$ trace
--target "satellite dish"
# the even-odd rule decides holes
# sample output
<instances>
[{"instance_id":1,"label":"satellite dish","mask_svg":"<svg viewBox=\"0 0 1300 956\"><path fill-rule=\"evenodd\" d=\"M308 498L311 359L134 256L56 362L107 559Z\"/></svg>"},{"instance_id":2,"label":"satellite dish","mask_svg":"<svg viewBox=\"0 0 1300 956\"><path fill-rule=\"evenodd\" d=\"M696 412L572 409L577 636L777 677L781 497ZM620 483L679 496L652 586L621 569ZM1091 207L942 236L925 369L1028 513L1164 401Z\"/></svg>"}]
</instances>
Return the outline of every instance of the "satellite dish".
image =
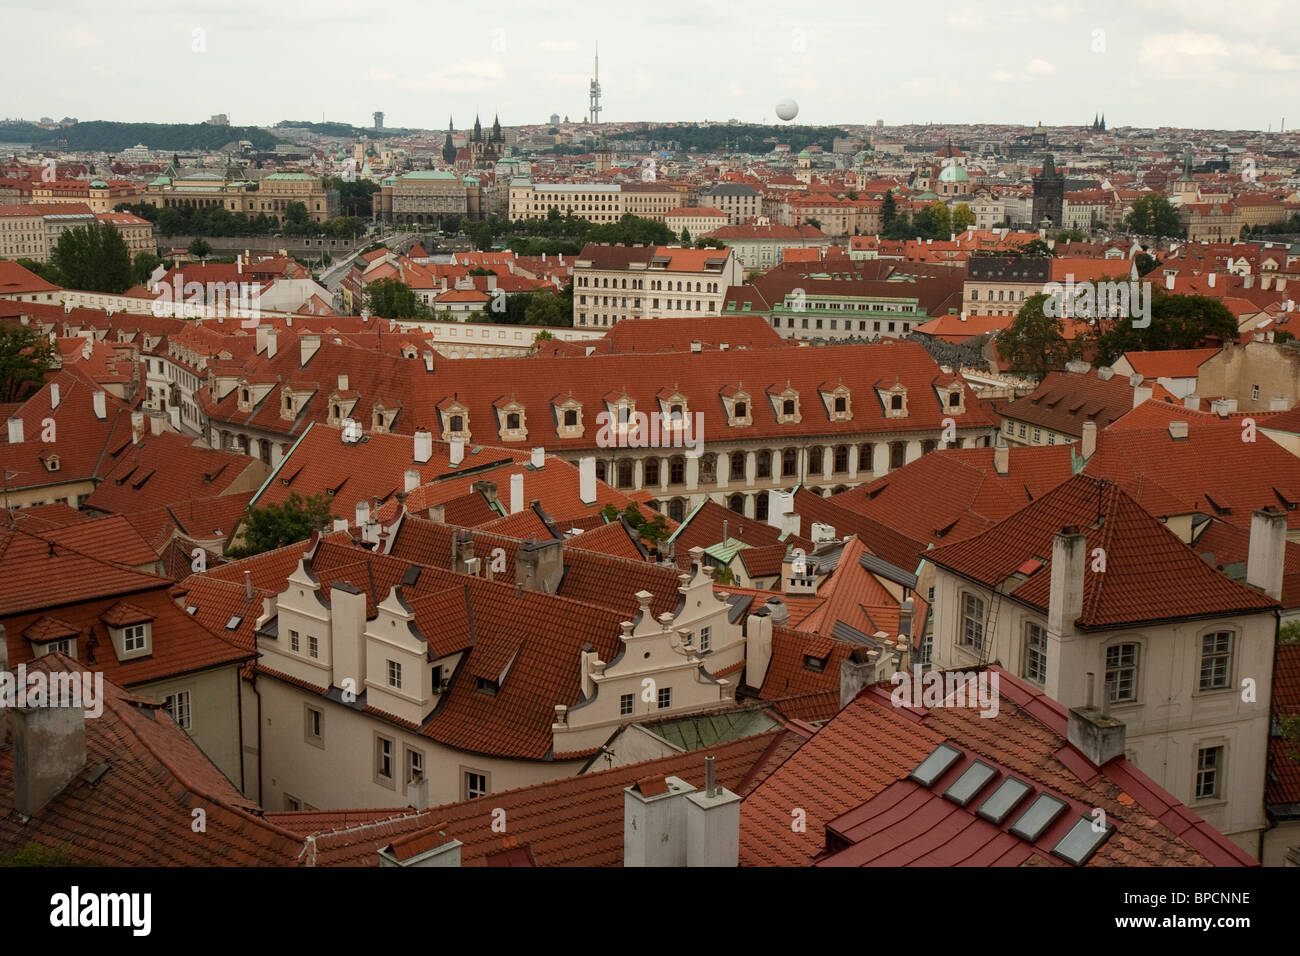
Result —
<instances>
[{"instance_id":1,"label":"satellite dish","mask_svg":"<svg viewBox=\"0 0 1300 956\"><path fill-rule=\"evenodd\" d=\"M780 119L787 122L794 119L798 113L798 104L792 99L786 98L777 103L774 110Z\"/></svg>"}]
</instances>

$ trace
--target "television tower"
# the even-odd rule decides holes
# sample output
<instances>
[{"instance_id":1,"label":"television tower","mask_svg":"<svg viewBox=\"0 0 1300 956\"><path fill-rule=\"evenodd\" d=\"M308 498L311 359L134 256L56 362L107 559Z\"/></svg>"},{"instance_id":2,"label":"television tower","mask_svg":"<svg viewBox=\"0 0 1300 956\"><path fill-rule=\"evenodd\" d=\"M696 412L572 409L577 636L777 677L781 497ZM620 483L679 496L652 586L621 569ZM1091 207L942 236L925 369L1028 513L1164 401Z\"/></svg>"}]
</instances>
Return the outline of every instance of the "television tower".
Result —
<instances>
[{"instance_id":1,"label":"television tower","mask_svg":"<svg viewBox=\"0 0 1300 956\"><path fill-rule=\"evenodd\" d=\"M599 114L602 108L600 104L601 89L598 78L599 70L598 42L596 46L594 76L590 83L590 98L589 105L590 123L599 124Z\"/></svg>"}]
</instances>

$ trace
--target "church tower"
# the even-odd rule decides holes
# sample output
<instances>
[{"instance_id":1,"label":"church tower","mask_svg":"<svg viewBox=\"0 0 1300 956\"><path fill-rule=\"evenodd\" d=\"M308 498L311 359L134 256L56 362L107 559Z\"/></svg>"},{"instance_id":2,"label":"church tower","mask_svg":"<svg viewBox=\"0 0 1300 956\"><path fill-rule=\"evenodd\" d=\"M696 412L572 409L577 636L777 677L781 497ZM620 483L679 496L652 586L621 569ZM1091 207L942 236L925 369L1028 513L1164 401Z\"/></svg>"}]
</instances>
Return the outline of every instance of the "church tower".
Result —
<instances>
[{"instance_id":1,"label":"church tower","mask_svg":"<svg viewBox=\"0 0 1300 956\"><path fill-rule=\"evenodd\" d=\"M442 155L445 162L450 165L454 163L456 156L456 150L453 144L452 135L455 128L449 115L448 131L446 135L442 151Z\"/></svg>"}]
</instances>

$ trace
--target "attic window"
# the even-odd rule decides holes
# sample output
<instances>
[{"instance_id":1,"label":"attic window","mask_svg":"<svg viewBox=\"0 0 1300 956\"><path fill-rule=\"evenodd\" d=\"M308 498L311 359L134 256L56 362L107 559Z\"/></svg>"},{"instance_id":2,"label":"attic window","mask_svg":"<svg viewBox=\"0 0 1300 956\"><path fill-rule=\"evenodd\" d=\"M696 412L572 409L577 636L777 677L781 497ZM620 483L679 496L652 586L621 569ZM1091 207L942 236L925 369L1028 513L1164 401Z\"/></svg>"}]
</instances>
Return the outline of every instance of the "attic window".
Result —
<instances>
[{"instance_id":1,"label":"attic window","mask_svg":"<svg viewBox=\"0 0 1300 956\"><path fill-rule=\"evenodd\" d=\"M499 683L487 678L477 677L476 691L495 697L499 689Z\"/></svg>"},{"instance_id":2,"label":"attic window","mask_svg":"<svg viewBox=\"0 0 1300 956\"><path fill-rule=\"evenodd\" d=\"M519 429L520 425L520 415L516 412L507 413L506 420L506 426L507 430L515 431Z\"/></svg>"},{"instance_id":3,"label":"attic window","mask_svg":"<svg viewBox=\"0 0 1300 956\"><path fill-rule=\"evenodd\" d=\"M941 744L925 758L909 776L913 780L928 788L932 786L961 756L961 752L947 744Z\"/></svg>"},{"instance_id":4,"label":"attic window","mask_svg":"<svg viewBox=\"0 0 1300 956\"><path fill-rule=\"evenodd\" d=\"M59 455L52 455L44 461L45 469L50 472L55 472L59 471L61 466Z\"/></svg>"},{"instance_id":5,"label":"attic window","mask_svg":"<svg viewBox=\"0 0 1300 956\"><path fill-rule=\"evenodd\" d=\"M962 393L959 391L954 391L949 393L948 403L949 407L959 407L962 402Z\"/></svg>"},{"instance_id":6,"label":"attic window","mask_svg":"<svg viewBox=\"0 0 1300 956\"><path fill-rule=\"evenodd\" d=\"M824 672L828 658L820 658L813 655L804 655L803 662L804 669L815 673L820 673Z\"/></svg>"},{"instance_id":7,"label":"attic window","mask_svg":"<svg viewBox=\"0 0 1300 956\"><path fill-rule=\"evenodd\" d=\"M240 625L243 619L239 616L232 616L228 621L226 625L226 629L232 631L236 630Z\"/></svg>"},{"instance_id":8,"label":"attic window","mask_svg":"<svg viewBox=\"0 0 1300 956\"><path fill-rule=\"evenodd\" d=\"M737 419L742 419L746 417L748 413L747 408L747 403L743 401L735 403L735 408L734 417Z\"/></svg>"},{"instance_id":9,"label":"attic window","mask_svg":"<svg viewBox=\"0 0 1300 956\"><path fill-rule=\"evenodd\" d=\"M450 426L449 430L453 432L460 432L464 430L464 420L462 415L451 415L449 424Z\"/></svg>"},{"instance_id":10,"label":"attic window","mask_svg":"<svg viewBox=\"0 0 1300 956\"><path fill-rule=\"evenodd\" d=\"M1079 819L1061 839L1052 850L1052 854L1065 860L1078 867L1087 862L1114 831L1113 825L1107 824L1099 831L1094 825L1094 820L1088 815Z\"/></svg>"},{"instance_id":11,"label":"attic window","mask_svg":"<svg viewBox=\"0 0 1300 956\"><path fill-rule=\"evenodd\" d=\"M903 397L900 395L892 395L890 401L891 410L899 411L903 409Z\"/></svg>"},{"instance_id":12,"label":"attic window","mask_svg":"<svg viewBox=\"0 0 1300 956\"><path fill-rule=\"evenodd\" d=\"M1012 834L1030 842L1035 842L1065 809L1066 803L1048 794L1041 794L1019 818L1010 830Z\"/></svg>"},{"instance_id":13,"label":"attic window","mask_svg":"<svg viewBox=\"0 0 1300 956\"><path fill-rule=\"evenodd\" d=\"M834 398L834 409L836 413L844 413L847 409L847 399L842 396Z\"/></svg>"},{"instance_id":14,"label":"attic window","mask_svg":"<svg viewBox=\"0 0 1300 956\"><path fill-rule=\"evenodd\" d=\"M564 427L569 428L577 427L578 422L578 415L576 410L572 409L568 409L564 411L563 418Z\"/></svg>"},{"instance_id":15,"label":"attic window","mask_svg":"<svg viewBox=\"0 0 1300 956\"><path fill-rule=\"evenodd\" d=\"M795 412L795 403L793 399L784 399L782 409L785 416L793 416ZM843 411L842 407L843 399L837 399L837 411Z\"/></svg>"}]
</instances>

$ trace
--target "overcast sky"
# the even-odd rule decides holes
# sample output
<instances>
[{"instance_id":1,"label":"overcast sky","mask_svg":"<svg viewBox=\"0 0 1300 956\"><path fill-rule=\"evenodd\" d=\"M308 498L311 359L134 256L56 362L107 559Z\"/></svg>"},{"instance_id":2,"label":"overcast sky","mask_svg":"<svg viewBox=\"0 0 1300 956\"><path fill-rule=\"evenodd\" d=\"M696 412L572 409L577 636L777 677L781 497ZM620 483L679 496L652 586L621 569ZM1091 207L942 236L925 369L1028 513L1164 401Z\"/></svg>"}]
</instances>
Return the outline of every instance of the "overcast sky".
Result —
<instances>
[{"instance_id":1,"label":"overcast sky","mask_svg":"<svg viewBox=\"0 0 1300 956\"><path fill-rule=\"evenodd\" d=\"M1258 129L1300 124L1300 4L1295 0L1095 0L1091 2L938 2L708 0L602 3L572 0L497 0L487 3L258 0L4 0L9 43L0 64L0 116L196 123L224 111L236 125L268 125L284 119L334 120L369 126L371 111L384 110L387 125L442 128L450 112L459 128L471 125L476 110L487 124L498 109L505 125L545 122L552 111L579 120L585 113L594 46L598 40L605 121L775 120L774 103L789 96L800 104L799 121L817 124L961 122L1078 124L1104 109L1109 125Z\"/></svg>"}]
</instances>

